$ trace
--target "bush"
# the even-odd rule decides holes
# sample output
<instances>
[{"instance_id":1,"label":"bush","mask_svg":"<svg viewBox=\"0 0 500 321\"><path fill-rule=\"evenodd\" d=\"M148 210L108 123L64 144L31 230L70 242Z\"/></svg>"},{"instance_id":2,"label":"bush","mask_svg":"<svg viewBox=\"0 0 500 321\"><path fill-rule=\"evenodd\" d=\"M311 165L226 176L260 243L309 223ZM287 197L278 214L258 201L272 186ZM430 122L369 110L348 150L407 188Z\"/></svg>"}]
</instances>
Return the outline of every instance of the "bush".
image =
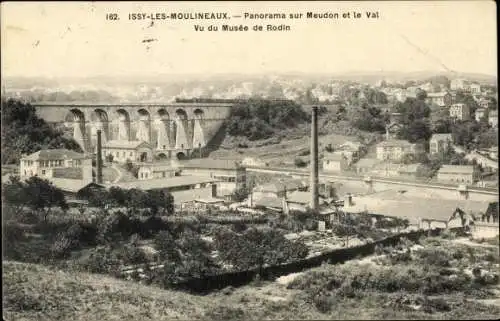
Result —
<instances>
[{"instance_id":1,"label":"bush","mask_svg":"<svg viewBox=\"0 0 500 321\"><path fill-rule=\"evenodd\" d=\"M34 211L30 210L25 210L18 214L18 215L16 219L18 222L26 224L39 224L41 221L41 216L36 214Z\"/></svg>"},{"instance_id":2,"label":"bush","mask_svg":"<svg viewBox=\"0 0 500 321\"><path fill-rule=\"evenodd\" d=\"M449 267L451 258L450 253L441 249L431 248L425 248L420 250L416 251L416 254L420 260L422 260L424 264L437 266L444 267Z\"/></svg>"},{"instance_id":3,"label":"bush","mask_svg":"<svg viewBox=\"0 0 500 321\"><path fill-rule=\"evenodd\" d=\"M63 234L59 234L52 246L51 249L52 257L57 259L61 259L69 257L71 253L71 251L79 247L79 243L77 239L71 239L65 235Z\"/></svg>"},{"instance_id":4,"label":"bush","mask_svg":"<svg viewBox=\"0 0 500 321\"><path fill-rule=\"evenodd\" d=\"M450 305L443 299L442 298L430 299L426 298L423 303L422 306L423 311L427 312L428 313L432 313L437 311L440 312L446 311L450 311L451 309Z\"/></svg>"},{"instance_id":5,"label":"bush","mask_svg":"<svg viewBox=\"0 0 500 321\"><path fill-rule=\"evenodd\" d=\"M110 245L102 247L95 248L91 250L88 256L80 258L77 262L77 266L86 271L93 273L114 273L118 272L121 263L116 257L113 252L113 249Z\"/></svg>"},{"instance_id":6,"label":"bush","mask_svg":"<svg viewBox=\"0 0 500 321\"><path fill-rule=\"evenodd\" d=\"M237 222L232 225L233 229L236 233L239 233L245 231L247 229L247 225L243 223Z\"/></svg>"},{"instance_id":7,"label":"bush","mask_svg":"<svg viewBox=\"0 0 500 321\"><path fill-rule=\"evenodd\" d=\"M304 167L308 164L305 161L300 158L295 158L294 163L295 166L298 167Z\"/></svg>"},{"instance_id":8,"label":"bush","mask_svg":"<svg viewBox=\"0 0 500 321\"><path fill-rule=\"evenodd\" d=\"M244 311L240 308L235 308L227 306L218 306L210 310L205 313L205 317L206 317L211 320L233 320L242 319L244 316Z\"/></svg>"},{"instance_id":9,"label":"bush","mask_svg":"<svg viewBox=\"0 0 500 321\"><path fill-rule=\"evenodd\" d=\"M105 243L123 239L126 238L132 234L131 231L133 227L137 228L137 225L133 224L128 216L121 212L116 212L106 217L99 223L98 234L98 238L101 243L105 244Z\"/></svg>"},{"instance_id":10,"label":"bush","mask_svg":"<svg viewBox=\"0 0 500 321\"><path fill-rule=\"evenodd\" d=\"M331 311L332 305L331 303L332 299L329 295L321 294L319 294L313 298L313 303L317 310L322 313L327 313Z\"/></svg>"}]
</instances>

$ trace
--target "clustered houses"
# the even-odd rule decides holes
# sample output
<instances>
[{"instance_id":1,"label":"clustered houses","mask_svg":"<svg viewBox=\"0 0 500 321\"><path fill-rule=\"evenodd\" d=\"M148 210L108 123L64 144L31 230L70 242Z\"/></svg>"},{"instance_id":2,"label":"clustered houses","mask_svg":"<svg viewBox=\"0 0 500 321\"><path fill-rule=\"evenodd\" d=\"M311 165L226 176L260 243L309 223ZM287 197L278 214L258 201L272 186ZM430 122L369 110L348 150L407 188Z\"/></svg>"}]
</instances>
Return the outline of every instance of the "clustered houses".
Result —
<instances>
[{"instance_id":1,"label":"clustered houses","mask_svg":"<svg viewBox=\"0 0 500 321\"><path fill-rule=\"evenodd\" d=\"M203 177L209 177L217 180L218 194L221 196L228 196L239 190L244 190L246 187L246 168L239 162L233 160L213 159L193 159L180 162L175 166L180 170L181 175L191 175Z\"/></svg>"},{"instance_id":2,"label":"clustered houses","mask_svg":"<svg viewBox=\"0 0 500 321\"><path fill-rule=\"evenodd\" d=\"M376 146L376 154L378 160L382 160L401 161L405 155L410 155L415 156L419 153L423 151L423 146L419 144L415 143L411 143L404 140L399 140L393 139L391 140L387 140L380 143Z\"/></svg>"},{"instance_id":3,"label":"clustered houses","mask_svg":"<svg viewBox=\"0 0 500 321\"><path fill-rule=\"evenodd\" d=\"M494 110L490 112L489 111L488 120L489 125L493 127L494 128L498 128L498 111L496 110Z\"/></svg>"},{"instance_id":4,"label":"clustered houses","mask_svg":"<svg viewBox=\"0 0 500 321\"><path fill-rule=\"evenodd\" d=\"M356 172L361 175L384 177L416 178L421 176L421 172L424 167L422 164L409 164L407 165L387 162L381 161L383 160L365 158L360 160L356 165Z\"/></svg>"},{"instance_id":5,"label":"clustered houses","mask_svg":"<svg viewBox=\"0 0 500 321\"><path fill-rule=\"evenodd\" d=\"M491 155L494 154L490 152L474 151L470 152L472 153L467 154L464 158L472 162L473 160L484 169L493 170L498 170L498 164L497 159L493 158L498 156L496 155ZM496 153L497 155L498 153L498 149ZM490 157L493 156L495 157Z\"/></svg>"},{"instance_id":6,"label":"clustered houses","mask_svg":"<svg viewBox=\"0 0 500 321\"><path fill-rule=\"evenodd\" d=\"M333 152L327 153L324 154L323 165L323 170L333 172L341 172L346 170L361 157L362 157L365 152L365 148L362 143L354 142L347 142L336 147Z\"/></svg>"},{"instance_id":7,"label":"clustered houses","mask_svg":"<svg viewBox=\"0 0 500 321\"><path fill-rule=\"evenodd\" d=\"M480 108L475 111L475 120L478 122L482 121L480 120L484 118L485 118L487 114L487 110L484 108Z\"/></svg>"},{"instance_id":8,"label":"clustered houses","mask_svg":"<svg viewBox=\"0 0 500 321\"><path fill-rule=\"evenodd\" d=\"M448 133L444 134L433 134L430 140L430 146L429 150L430 154L436 154L445 152L452 143L453 139L452 138L452 134Z\"/></svg>"},{"instance_id":9,"label":"clustered houses","mask_svg":"<svg viewBox=\"0 0 500 321\"><path fill-rule=\"evenodd\" d=\"M452 118L460 120L470 120L470 110L468 105L463 103L456 103L451 106L449 110L450 116Z\"/></svg>"},{"instance_id":10,"label":"clustered houses","mask_svg":"<svg viewBox=\"0 0 500 321\"><path fill-rule=\"evenodd\" d=\"M465 79L452 79L450 83L450 89L456 91L458 90L474 94L479 94L481 91L481 87L478 83L473 83Z\"/></svg>"},{"instance_id":11,"label":"clustered houses","mask_svg":"<svg viewBox=\"0 0 500 321\"><path fill-rule=\"evenodd\" d=\"M451 105L453 101L452 95L448 92L440 92L436 93L428 93L426 98L426 102L430 105L436 105L440 107L447 107Z\"/></svg>"}]
</instances>

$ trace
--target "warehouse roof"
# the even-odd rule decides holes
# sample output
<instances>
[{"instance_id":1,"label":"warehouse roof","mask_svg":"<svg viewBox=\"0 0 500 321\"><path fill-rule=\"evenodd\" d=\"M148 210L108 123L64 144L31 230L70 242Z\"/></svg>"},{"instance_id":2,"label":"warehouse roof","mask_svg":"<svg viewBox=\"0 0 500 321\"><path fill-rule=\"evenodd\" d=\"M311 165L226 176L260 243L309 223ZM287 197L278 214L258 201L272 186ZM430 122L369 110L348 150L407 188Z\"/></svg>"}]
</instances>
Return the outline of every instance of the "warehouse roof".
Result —
<instances>
[{"instance_id":1,"label":"warehouse roof","mask_svg":"<svg viewBox=\"0 0 500 321\"><path fill-rule=\"evenodd\" d=\"M205 177L191 176L174 176L176 177L154 179L142 180L138 180L130 182L126 182L118 183L111 185L125 189L130 189L135 188L144 190L163 189L174 188L172 187L188 186L207 183L213 183L219 181L212 178Z\"/></svg>"},{"instance_id":2,"label":"warehouse roof","mask_svg":"<svg viewBox=\"0 0 500 321\"><path fill-rule=\"evenodd\" d=\"M71 150L65 149L43 149L22 158L24 160L50 160L73 159L86 159L91 158L84 154L75 152Z\"/></svg>"}]
</instances>

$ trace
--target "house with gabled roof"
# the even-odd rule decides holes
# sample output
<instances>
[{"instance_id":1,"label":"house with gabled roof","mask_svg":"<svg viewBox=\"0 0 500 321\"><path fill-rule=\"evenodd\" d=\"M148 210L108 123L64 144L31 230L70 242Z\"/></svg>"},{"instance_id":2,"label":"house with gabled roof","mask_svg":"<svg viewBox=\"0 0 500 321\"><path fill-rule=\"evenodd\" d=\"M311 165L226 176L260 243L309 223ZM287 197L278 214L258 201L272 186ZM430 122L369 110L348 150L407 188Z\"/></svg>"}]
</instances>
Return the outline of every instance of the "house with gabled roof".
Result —
<instances>
[{"instance_id":1,"label":"house with gabled roof","mask_svg":"<svg viewBox=\"0 0 500 321\"><path fill-rule=\"evenodd\" d=\"M153 149L151 145L146 142L142 141L109 140L103 144L102 149L103 154L103 158L108 159L110 156L114 162L124 163L129 160L133 162L151 162L153 159Z\"/></svg>"},{"instance_id":2,"label":"house with gabled roof","mask_svg":"<svg viewBox=\"0 0 500 321\"><path fill-rule=\"evenodd\" d=\"M32 176L38 176L45 179L60 178L67 178L81 180L87 183L92 182L92 158L88 155L65 149L43 149L21 158L20 163L20 179L26 179Z\"/></svg>"}]
</instances>

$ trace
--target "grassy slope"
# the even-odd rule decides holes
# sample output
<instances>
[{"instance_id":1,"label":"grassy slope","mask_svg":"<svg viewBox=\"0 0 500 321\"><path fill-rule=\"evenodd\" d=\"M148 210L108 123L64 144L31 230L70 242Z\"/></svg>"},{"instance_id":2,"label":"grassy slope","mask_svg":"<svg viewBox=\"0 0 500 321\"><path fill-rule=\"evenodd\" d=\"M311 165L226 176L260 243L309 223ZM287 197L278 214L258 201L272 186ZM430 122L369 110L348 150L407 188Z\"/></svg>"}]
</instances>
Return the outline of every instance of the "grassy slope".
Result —
<instances>
[{"instance_id":1,"label":"grassy slope","mask_svg":"<svg viewBox=\"0 0 500 321\"><path fill-rule=\"evenodd\" d=\"M167 291L154 287L148 287L132 282L121 281L110 277L80 273L71 273L53 270L40 265L21 263L8 261L3 263L4 290L3 313L6 320L21 318L44 320L121 320L126 319L147 320L185 319L199 315L204 306L209 302L207 298L194 296L177 292Z\"/></svg>"},{"instance_id":2,"label":"grassy slope","mask_svg":"<svg viewBox=\"0 0 500 321\"><path fill-rule=\"evenodd\" d=\"M74 273L58 271L39 265L7 261L3 263L4 283L4 319L9 320L108 320L133 320L210 319L222 320L237 319L405 319L494 319L499 315L500 308L492 306L486 306L470 300L464 301L461 295L444 296L448 302L456 302L453 311L429 314L421 311L403 311L384 305L392 294L376 294L360 298L339 298L333 302L332 310L324 314L318 311L304 291L287 289L285 285L275 282L264 282L261 286L257 287L251 285L231 290L226 289L206 296L198 296L185 293L163 290L157 287L141 285L132 281L128 282L105 276L82 273ZM335 266L321 266L304 273L324 270L335 269Z\"/></svg>"}]
</instances>

